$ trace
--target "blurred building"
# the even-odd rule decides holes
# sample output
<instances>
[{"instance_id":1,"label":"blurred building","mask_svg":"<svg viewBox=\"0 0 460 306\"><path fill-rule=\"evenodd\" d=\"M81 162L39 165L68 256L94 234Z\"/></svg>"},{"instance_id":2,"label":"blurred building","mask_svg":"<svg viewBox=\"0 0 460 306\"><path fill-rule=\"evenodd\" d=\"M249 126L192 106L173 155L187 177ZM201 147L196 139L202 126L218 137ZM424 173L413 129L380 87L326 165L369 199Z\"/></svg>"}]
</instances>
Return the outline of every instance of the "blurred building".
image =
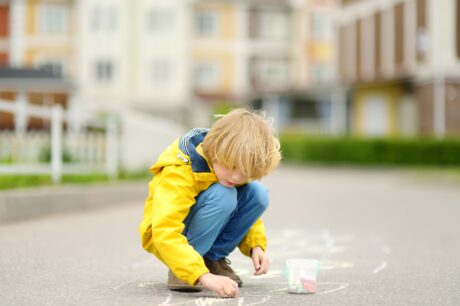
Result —
<instances>
[{"instance_id":1,"label":"blurred building","mask_svg":"<svg viewBox=\"0 0 460 306\"><path fill-rule=\"evenodd\" d=\"M298 1L293 5L288 6L289 10L287 25L290 39L286 41L286 45L296 51L289 53L290 64L289 69L292 77L287 84L277 83L282 86L274 87L267 91L254 91L256 98L254 105L267 110L275 119L275 127L280 130L323 134L336 133L344 133L347 129L347 117L346 90L336 85L337 78L336 65L334 21L337 0L308 0L306 1ZM281 1L285 6L287 2Z\"/></svg>"},{"instance_id":2,"label":"blurred building","mask_svg":"<svg viewBox=\"0 0 460 306\"><path fill-rule=\"evenodd\" d=\"M209 0L175 0L165 1L143 0L134 1L108 0L91 1L87 0L0 0L0 61L14 68L39 69L64 80L69 79L77 90L65 94L48 92L46 98L40 91L21 99L29 102L51 104L57 101L70 109L114 112L125 115L129 111L160 116L188 125L208 124L209 112L216 103L246 104L252 101L255 106L263 108L275 117L277 128L327 132L345 130L345 91L333 87L336 78L335 69L333 18L336 0L271 0L267 1ZM10 100L16 100L16 94L10 92L2 95Z\"/></svg>"},{"instance_id":3,"label":"blurred building","mask_svg":"<svg viewBox=\"0 0 460 306\"><path fill-rule=\"evenodd\" d=\"M78 66L75 80L79 87L80 98L85 105L93 110L112 111L116 109L121 110L129 105L136 94L139 78L136 73L139 69L139 65L135 51L139 49L140 34L135 32L137 28L137 23L133 16L135 7L139 1L124 1L118 0L110 1L104 0L100 1L80 0L76 4L78 31L76 39L76 47ZM144 38L144 42L149 41Z\"/></svg>"},{"instance_id":4,"label":"blurred building","mask_svg":"<svg viewBox=\"0 0 460 306\"><path fill-rule=\"evenodd\" d=\"M14 129L19 133L23 133L30 129L42 129L49 126L49 121L31 114L26 110L32 106L43 106L60 105L63 109L67 108L69 99L73 96L74 88L72 84L52 72L41 69L13 68L7 67L0 67L0 103L10 106L9 109L14 111L2 112L0 108L0 129L10 130Z\"/></svg>"},{"instance_id":5,"label":"blurred building","mask_svg":"<svg viewBox=\"0 0 460 306\"><path fill-rule=\"evenodd\" d=\"M267 110L275 119L275 126L278 130L313 133L338 133L346 131L346 92L336 86L335 59L334 15L336 7L336 0L309 0L307 1L279 1L285 8L288 33L285 43L290 52L286 52L287 71L289 71L290 77L285 79L287 83L277 82L278 86L270 86L261 90L255 87L253 92L255 96L254 106ZM268 52L262 50L261 55ZM273 28L268 31L273 33ZM261 1L253 1L260 4Z\"/></svg>"},{"instance_id":6,"label":"blurred building","mask_svg":"<svg viewBox=\"0 0 460 306\"><path fill-rule=\"evenodd\" d=\"M460 0L393 0L389 1L369 0L343 0L336 19L338 24L339 70L341 83L352 89L352 131L358 134L374 136L432 134L439 136L460 134Z\"/></svg>"},{"instance_id":7,"label":"blurred building","mask_svg":"<svg viewBox=\"0 0 460 306\"><path fill-rule=\"evenodd\" d=\"M71 107L75 104L73 87L65 77L75 77L75 25L74 20L75 16L74 1L10 0L12 1L0 1L0 99L14 104L18 110L15 114L9 113L0 113L0 127L10 129L14 128L18 131L24 131L28 128L42 128L49 123L43 120L27 115L25 109L28 105L49 105L58 104L66 108Z\"/></svg>"},{"instance_id":8,"label":"blurred building","mask_svg":"<svg viewBox=\"0 0 460 306\"><path fill-rule=\"evenodd\" d=\"M43 0L12 0L8 1L0 1L0 38L4 40L0 46L1 64L17 68L35 68L51 72L53 75L63 77L67 76L74 77L76 72L75 68L76 62L75 35L76 31L74 1L64 0L47 1Z\"/></svg>"},{"instance_id":9,"label":"blurred building","mask_svg":"<svg viewBox=\"0 0 460 306\"><path fill-rule=\"evenodd\" d=\"M79 31L78 40L79 70L77 82L81 89L81 99L94 109L115 110L121 111L130 108L163 114L185 107L186 81L185 67L187 67L186 34L184 8L180 1L149 1L145 0L135 1L109 0L98 1L82 0L77 3Z\"/></svg>"},{"instance_id":10,"label":"blurred building","mask_svg":"<svg viewBox=\"0 0 460 306\"><path fill-rule=\"evenodd\" d=\"M216 103L243 104L252 99L259 98L270 101L282 94L303 90L309 81L308 64L309 48L313 48L318 62L314 66L316 77L324 79L331 72L321 66L324 55L324 46L309 46L307 42L307 11L310 1L289 1L273 0L267 1L207 0L183 1L179 0L165 1L142 0L138 1L97 1L81 0L76 3L78 14L79 33L78 38L79 72L77 77L82 99L92 105L105 108L130 108L171 118L191 124L191 118L199 116L200 109L205 110Z\"/></svg>"}]
</instances>

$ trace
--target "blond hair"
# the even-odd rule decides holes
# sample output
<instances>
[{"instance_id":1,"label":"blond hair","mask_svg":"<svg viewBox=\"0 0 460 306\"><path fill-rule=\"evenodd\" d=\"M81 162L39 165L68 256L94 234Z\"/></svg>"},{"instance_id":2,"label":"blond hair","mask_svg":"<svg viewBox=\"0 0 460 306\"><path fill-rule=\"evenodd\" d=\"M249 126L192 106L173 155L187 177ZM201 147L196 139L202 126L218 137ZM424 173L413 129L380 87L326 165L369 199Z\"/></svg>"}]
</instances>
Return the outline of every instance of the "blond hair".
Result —
<instances>
[{"instance_id":1,"label":"blond hair","mask_svg":"<svg viewBox=\"0 0 460 306\"><path fill-rule=\"evenodd\" d=\"M265 176L273 170L278 165L281 158L280 149L280 144L277 138L273 135L270 122L262 112L257 113L240 108L234 110L218 119L212 126L205 138L202 144L203 151L208 158L213 162L219 163L229 169L236 169L242 172L250 179L259 179Z\"/></svg>"}]
</instances>

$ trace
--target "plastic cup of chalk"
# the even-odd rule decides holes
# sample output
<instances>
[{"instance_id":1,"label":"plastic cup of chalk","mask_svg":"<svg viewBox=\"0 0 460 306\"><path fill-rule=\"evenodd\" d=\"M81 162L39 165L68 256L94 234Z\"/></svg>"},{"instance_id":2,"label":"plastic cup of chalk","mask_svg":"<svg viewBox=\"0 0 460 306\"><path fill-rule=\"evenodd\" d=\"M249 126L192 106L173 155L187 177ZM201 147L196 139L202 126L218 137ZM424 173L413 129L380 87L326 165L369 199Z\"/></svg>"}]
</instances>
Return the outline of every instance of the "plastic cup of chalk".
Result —
<instances>
[{"instance_id":1,"label":"plastic cup of chalk","mask_svg":"<svg viewBox=\"0 0 460 306\"><path fill-rule=\"evenodd\" d=\"M311 259L287 259L285 265L284 271L288 284L288 293L309 294L316 292L316 286L317 274L319 270L319 261Z\"/></svg>"}]
</instances>

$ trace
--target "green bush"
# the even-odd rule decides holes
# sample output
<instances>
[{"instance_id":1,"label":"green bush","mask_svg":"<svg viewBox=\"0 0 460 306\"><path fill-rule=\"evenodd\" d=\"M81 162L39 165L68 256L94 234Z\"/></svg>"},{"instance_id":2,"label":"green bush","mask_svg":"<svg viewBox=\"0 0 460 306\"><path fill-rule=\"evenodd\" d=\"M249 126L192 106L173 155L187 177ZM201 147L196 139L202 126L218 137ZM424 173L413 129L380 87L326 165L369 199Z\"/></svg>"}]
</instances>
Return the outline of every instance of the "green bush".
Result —
<instances>
[{"instance_id":1,"label":"green bush","mask_svg":"<svg viewBox=\"0 0 460 306\"><path fill-rule=\"evenodd\" d=\"M52 145L48 144L41 149L39 157L39 161L42 162L50 162L51 160L51 146ZM71 154L67 148L63 148L62 155L63 162L67 163L75 161L74 159L73 159Z\"/></svg>"},{"instance_id":2,"label":"green bush","mask_svg":"<svg viewBox=\"0 0 460 306\"><path fill-rule=\"evenodd\" d=\"M51 176L47 175L12 175L4 176L0 175L0 190L8 189L21 188L37 187L42 186L53 185ZM93 173L95 174L79 175L63 175L61 182L63 184L88 184L100 182L106 182L110 179L104 174Z\"/></svg>"},{"instance_id":3,"label":"green bush","mask_svg":"<svg viewBox=\"0 0 460 306\"><path fill-rule=\"evenodd\" d=\"M26 188L53 185L51 176L47 175L0 175L0 190L19 188ZM113 180L103 173L88 173L90 174L74 175L62 175L61 184L88 184L97 183L112 182ZM119 182L124 181L136 181L143 180L146 184L151 178L152 175L147 168L136 171L128 171L121 168L119 175L115 180Z\"/></svg>"},{"instance_id":4,"label":"green bush","mask_svg":"<svg viewBox=\"0 0 460 306\"><path fill-rule=\"evenodd\" d=\"M152 177L152 173L149 170L149 166L145 166L147 167L136 170L131 170L129 171L125 169L120 169L118 176L119 176L119 179L124 180L148 180Z\"/></svg>"},{"instance_id":5,"label":"green bush","mask_svg":"<svg viewBox=\"0 0 460 306\"><path fill-rule=\"evenodd\" d=\"M414 166L460 166L460 139L447 139L441 140L429 138L405 139L373 139L346 137L329 137L311 136L295 134L285 134L280 136L283 158L287 161L297 161L313 163L338 164L381 165Z\"/></svg>"},{"instance_id":6,"label":"green bush","mask_svg":"<svg viewBox=\"0 0 460 306\"><path fill-rule=\"evenodd\" d=\"M13 161L12 155L8 155L0 157L0 164L11 164Z\"/></svg>"},{"instance_id":7,"label":"green bush","mask_svg":"<svg viewBox=\"0 0 460 306\"><path fill-rule=\"evenodd\" d=\"M230 112L232 110L236 108L237 108L237 104L230 102L221 101L216 104L215 105L213 109L213 115L216 114L226 114Z\"/></svg>"},{"instance_id":8,"label":"green bush","mask_svg":"<svg viewBox=\"0 0 460 306\"><path fill-rule=\"evenodd\" d=\"M38 175L30 176L17 176L10 175L6 176L0 176L0 190L18 188L23 188L35 186L52 185L52 180L50 176L42 176Z\"/></svg>"}]
</instances>

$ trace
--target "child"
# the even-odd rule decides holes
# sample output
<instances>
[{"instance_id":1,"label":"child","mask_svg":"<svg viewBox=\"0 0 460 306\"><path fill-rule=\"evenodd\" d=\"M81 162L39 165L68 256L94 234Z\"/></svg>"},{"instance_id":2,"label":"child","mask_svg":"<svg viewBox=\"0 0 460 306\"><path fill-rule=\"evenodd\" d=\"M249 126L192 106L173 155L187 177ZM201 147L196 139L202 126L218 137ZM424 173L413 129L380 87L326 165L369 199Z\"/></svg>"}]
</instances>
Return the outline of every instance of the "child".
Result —
<instances>
[{"instance_id":1,"label":"child","mask_svg":"<svg viewBox=\"0 0 460 306\"><path fill-rule=\"evenodd\" d=\"M149 194L145 204L143 220L140 225L140 231L143 248L157 256L169 269L168 288L172 290L191 291L199 291L204 287L216 293L220 297L235 297L242 284L241 280L230 267L226 257L238 246L242 253L252 258L256 276L268 272L269 262L266 253L266 239L264 226L260 218L268 205L268 193L265 187L258 181L276 167L281 159L279 142L272 134L270 125L263 116L244 109L236 109L216 121L210 129L198 128L192 130L169 146L150 169L154 176L149 185Z\"/></svg>"}]
</instances>

